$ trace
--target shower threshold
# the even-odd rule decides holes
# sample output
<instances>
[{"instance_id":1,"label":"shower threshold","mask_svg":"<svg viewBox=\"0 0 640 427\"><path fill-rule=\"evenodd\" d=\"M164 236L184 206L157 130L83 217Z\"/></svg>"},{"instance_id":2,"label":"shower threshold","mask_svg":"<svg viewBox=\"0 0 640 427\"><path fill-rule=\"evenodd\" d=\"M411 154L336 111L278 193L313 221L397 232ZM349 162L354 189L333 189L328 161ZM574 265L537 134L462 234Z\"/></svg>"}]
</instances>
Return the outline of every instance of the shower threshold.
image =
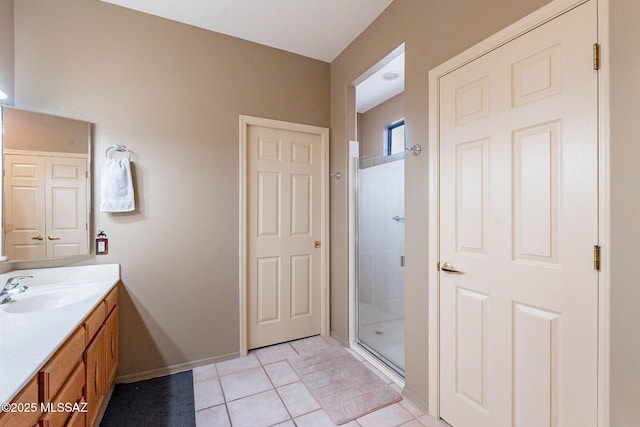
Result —
<instances>
[{"instance_id":1,"label":"shower threshold","mask_svg":"<svg viewBox=\"0 0 640 427\"><path fill-rule=\"evenodd\" d=\"M372 364L382 371L397 384L404 387L404 371L389 360L383 355L378 352L361 340L358 340L352 344L352 348L359 354Z\"/></svg>"}]
</instances>

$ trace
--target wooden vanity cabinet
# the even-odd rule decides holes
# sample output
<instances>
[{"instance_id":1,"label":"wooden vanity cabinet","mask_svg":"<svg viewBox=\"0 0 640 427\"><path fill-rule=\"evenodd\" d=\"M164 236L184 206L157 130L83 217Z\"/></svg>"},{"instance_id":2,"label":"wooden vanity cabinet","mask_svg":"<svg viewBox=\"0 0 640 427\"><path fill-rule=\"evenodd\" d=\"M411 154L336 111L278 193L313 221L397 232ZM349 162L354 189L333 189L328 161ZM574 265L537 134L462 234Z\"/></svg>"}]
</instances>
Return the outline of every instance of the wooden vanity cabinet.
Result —
<instances>
[{"instance_id":1,"label":"wooden vanity cabinet","mask_svg":"<svg viewBox=\"0 0 640 427\"><path fill-rule=\"evenodd\" d=\"M104 327L101 327L91 343L87 348L85 352L85 361L87 373L85 396L87 404L89 427L94 425L99 412L106 392L106 388L104 383L105 375L104 376L105 369L105 340Z\"/></svg>"},{"instance_id":2,"label":"wooden vanity cabinet","mask_svg":"<svg viewBox=\"0 0 640 427\"><path fill-rule=\"evenodd\" d=\"M109 388L113 381L118 367L118 327L117 286L105 298L102 305L97 307L94 312L99 312L101 316L100 327L93 336L87 334L88 343L84 355L84 360L86 367L86 378L85 397L87 404L87 426L94 426ZM91 315L86 318L91 319Z\"/></svg>"},{"instance_id":3,"label":"wooden vanity cabinet","mask_svg":"<svg viewBox=\"0 0 640 427\"><path fill-rule=\"evenodd\" d=\"M53 401L53 399L58 393L64 384L68 381L77 365L81 360L86 346L84 326L80 326L66 342L49 360L39 373L40 393L40 401L45 403Z\"/></svg>"},{"instance_id":4,"label":"wooden vanity cabinet","mask_svg":"<svg viewBox=\"0 0 640 427\"><path fill-rule=\"evenodd\" d=\"M41 413L38 401L39 395L38 379L36 374L10 403L29 405L33 403L38 403L34 411L10 412L0 412L0 427L32 426L37 425L38 421L41 416Z\"/></svg>"},{"instance_id":5,"label":"wooden vanity cabinet","mask_svg":"<svg viewBox=\"0 0 640 427\"><path fill-rule=\"evenodd\" d=\"M81 412L76 412L71 415L71 416L65 425L65 427L86 427L86 417L87 413ZM81 401L82 404L85 401Z\"/></svg>"},{"instance_id":6,"label":"wooden vanity cabinet","mask_svg":"<svg viewBox=\"0 0 640 427\"><path fill-rule=\"evenodd\" d=\"M106 361L105 366L106 384L112 384L115 378L118 369L119 353L119 309L116 305L109 315L105 323L105 343L106 347L105 349Z\"/></svg>"},{"instance_id":7,"label":"wooden vanity cabinet","mask_svg":"<svg viewBox=\"0 0 640 427\"><path fill-rule=\"evenodd\" d=\"M119 330L118 309L117 305L118 291L116 286L109 293L84 320L83 322L47 362L37 375L17 394L12 403L30 404L37 410L28 412L10 412L0 413L0 427L25 427L37 425L41 427L60 427L64 426L81 427L91 427L95 425L107 392L115 377L118 368L119 350L118 342ZM86 402L86 413L79 410L70 411L64 407L74 405L76 409L83 409ZM49 408L42 413L43 408Z\"/></svg>"},{"instance_id":8,"label":"wooden vanity cabinet","mask_svg":"<svg viewBox=\"0 0 640 427\"><path fill-rule=\"evenodd\" d=\"M85 365L81 360L75 368L55 398L50 401L51 407L50 411L46 412L40 421L40 427L50 427L66 425L68 420L76 413L65 408L65 405L79 404L83 399L83 392L85 384Z\"/></svg>"}]
</instances>

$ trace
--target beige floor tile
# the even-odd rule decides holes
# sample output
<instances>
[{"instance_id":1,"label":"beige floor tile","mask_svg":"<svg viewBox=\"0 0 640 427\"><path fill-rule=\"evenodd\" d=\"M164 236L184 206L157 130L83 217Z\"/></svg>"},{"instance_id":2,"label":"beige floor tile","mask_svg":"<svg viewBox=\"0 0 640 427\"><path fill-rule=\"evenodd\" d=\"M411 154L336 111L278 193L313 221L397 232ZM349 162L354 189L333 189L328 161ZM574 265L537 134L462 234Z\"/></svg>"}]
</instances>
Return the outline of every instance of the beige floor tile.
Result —
<instances>
[{"instance_id":1,"label":"beige floor tile","mask_svg":"<svg viewBox=\"0 0 640 427\"><path fill-rule=\"evenodd\" d=\"M297 427L323 427L332 426L336 425L324 410L319 410L314 412L313 412L294 419Z\"/></svg>"},{"instance_id":2,"label":"beige floor tile","mask_svg":"<svg viewBox=\"0 0 640 427\"><path fill-rule=\"evenodd\" d=\"M219 380L216 378L212 379L194 383L194 405L196 411L218 405L223 404L225 400L222 392Z\"/></svg>"},{"instance_id":3,"label":"beige floor tile","mask_svg":"<svg viewBox=\"0 0 640 427\"><path fill-rule=\"evenodd\" d=\"M342 347L342 346L339 341L338 341L332 337L328 336L329 337L324 337L324 340L331 346L338 346Z\"/></svg>"},{"instance_id":4,"label":"beige floor tile","mask_svg":"<svg viewBox=\"0 0 640 427\"><path fill-rule=\"evenodd\" d=\"M424 425L420 422L417 420L415 419L401 426L402 427L424 427Z\"/></svg>"},{"instance_id":5,"label":"beige floor tile","mask_svg":"<svg viewBox=\"0 0 640 427\"><path fill-rule=\"evenodd\" d=\"M232 427L228 417L227 410L225 405L219 405L213 407L202 410L196 412L196 427Z\"/></svg>"},{"instance_id":6,"label":"beige floor tile","mask_svg":"<svg viewBox=\"0 0 640 427\"><path fill-rule=\"evenodd\" d=\"M256 350L255 353L258 358L263 365L265 365L284 360L288 358L297 356L297 352L288 343L284 343L263 348Z\"/></svg>"},{"instance_id":7,"label":"beige floor tile","mask_svg":"<svg viewBox=\"0 0 640 427\"><path fill-rule=\"evenodd\" d=\"M326 348L329 348L330 346L322 337L318 336L314 336L308 338L297 340L290 343L293 347L299 354L310 353Z\"/></svg>"},{"instance_id":8,"label":"beige floor tile","mask_svg":"<svg viewBox=\"0 0 640 427\"><path fill-rule=\"evenodd\" d=\"M426 414L427 413L423 410L416 404L408 398L403 396L403 398L399 403L413 415L413 416L417 418L422 416Z\"/></svg>"},{"instance_id":9,"label":"beige floor tile","mask_svg":"<svg viewBox=\"0 0 640 427\"><path fill-rule=\"evenodd\" d=\"M294 419L297 427L327 427L336 425L326 412L323 410L318 410ZM352 421L341 425L340 427L359 427L356 421Z\"/></svg>"},{"instance_id":10,"label":"beige floor tile","mask_svg":"<svg viewBox=\"0 0 640 427\"><path fill-rule=\"evenodd\" d=\"M216 378L218 377L217 369L215 364L209 364L192 369L193 377L193 381L198 382Z\"/></svg>"},{"instance_id":11,"label":"beige floor tile","mask_svg":"<svg viewBox=\"0 0 640 427\"><path fill-rule=\"evenodd\" d=\"M410 421L414 418L408 411L398 404L392 404L355 420L363 427L392 427L399 426Z\"/></svg>"},{"instance_id":12,"label":"beige floor tile","mask_svg":"<svg viewBox=\"0 0 640 427\"><path fill-rule=\"evenodd\" d=\"M364 362L365 359L359 354L357 352L350 348L345 349L355 358L359 361L362 362Z\"/></svg>"},{"instance_id":13,"label":"beige floor tile","mask_svg":"<svg viewBox=\"0 0 640 427\"><path fill-rule=\"evenodd\" d=\"M418 418L421 423L428 427L451 427L449 424L441 420L437 420L429 415L425 415Z\"/></svg>"},{"instance_id":14,"label":"beige floor tile","mask_svg":"<svg viewBox=\"0 0 640 427\"><path fill-rule=\"evenodd\" d=\"M294 418L321 408L321 406L302 382L297 382L278 388L277 390L290 414Z\"/></svg>"},{"instance_id":15,"label":"beige floor tile","mask_svg":"<svg viewBox=\"0 0 640 427\"><path fill-rule=\"evenodd\" d=\"M287 421L290 417L275 390L271 390L264 392L230 402L227 404L230 417L233 427L265 427L270 426Z\"/></svg>"},{"instance_id":16,"label":"beige floor tile","mask_svg":"<svg viewBox=\"0 0 640 427\"><path fill-rule=\"evenodd\" d=\"M220 377L220 381L226 402L228 402L271 389L274 387L262 367L252 369L239 372Z\"/></svg>"},{"instance_id":17,"label":"beige floor tile","mask_svg":"<svg viewBox=\"0 0 640 427\"><path fill-rule=\"evenodd\" d=\"M340 345L335 339L315 336L304 339L260 349L252 352L246 357L200 367L193 370L197 426L208 426L258 427L262 426L285 427L326 427L336 425L302 382L288 359L298 355L312 353ZM445 423L432 418L405 396L401 402L386 407L343 425L343 427L417 427L421 425L431 427L451 427ZM386 376L351 350L346 349L396 391L402 390ZM226 398L227 406L223 405Z\"/></svg>"},{"instance_id":18,"label":"beige floor tile","mask_svg":"<svg viewBox=\"0 0 640 427\"><path fill-rule=\"evenodd\" d=\"M299 381L300 379L291 366L287 361L281 361L268 365L264 366L264 368L272 382L275 387L279 387Z\"/></svg>"},{"instance_id":19,"label":"beige floor tile","mask_svg":"<svg viewBox=\"0 0 640 427\"><path fill-rule=\"evenodd\" d=\"M219 376L229 375L233 373L258 367L261 365L255 354L251 353L244 357L243 357L222 362L216 364L216 368Z\"/></svg>"}]
</instances>

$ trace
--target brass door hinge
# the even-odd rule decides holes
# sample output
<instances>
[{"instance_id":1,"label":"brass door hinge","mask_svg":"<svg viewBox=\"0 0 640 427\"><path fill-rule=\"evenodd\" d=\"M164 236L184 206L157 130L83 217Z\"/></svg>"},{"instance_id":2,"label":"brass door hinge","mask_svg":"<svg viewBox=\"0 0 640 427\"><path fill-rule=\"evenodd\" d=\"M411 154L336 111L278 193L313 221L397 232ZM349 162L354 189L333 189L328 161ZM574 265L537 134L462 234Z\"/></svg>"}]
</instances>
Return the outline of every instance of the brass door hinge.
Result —
<instances>
[{"instance_id":1,"label":"brass door hinge","mask_svg":"<svg viewBox=\"0 0 640 427\"><path fill-rule=\"evenodd\" d=\"M601 267L601 257L600 255L601 251L601 247L598 245L594 245L594 270L599 271L600 271Z\"/></svg>"},{"instance_id":2,"label":"brass door hinge","mask_svg":"<svg viewBox=\"0 0 640 427\"><path fill-rule=\"evenodd\" d=\"M600 46L598 43L594 43L593 46L593 69L595 70L599 70L600 68Z\"/></svg>"}]
</instances>

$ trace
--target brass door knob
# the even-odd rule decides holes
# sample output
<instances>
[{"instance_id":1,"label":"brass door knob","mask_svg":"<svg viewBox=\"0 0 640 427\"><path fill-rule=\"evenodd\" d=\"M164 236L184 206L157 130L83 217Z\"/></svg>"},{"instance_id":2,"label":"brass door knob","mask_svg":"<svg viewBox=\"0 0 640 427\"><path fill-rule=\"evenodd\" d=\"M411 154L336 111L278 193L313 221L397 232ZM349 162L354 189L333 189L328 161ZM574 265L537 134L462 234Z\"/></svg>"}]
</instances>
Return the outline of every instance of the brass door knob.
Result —
<instances>
[{"instance_id":1,"label":"brass door knob","mask_svg":"<svg viewBox=\"0 0 640 427\"><path fill-rule=\"evenodd\" d=\"M52 236L54 235L49 235L48 238L48 240L60 240L60 238L58 237Z\"/></svg>"},{"instance_id":2,"label":"brass door knob","mask_svg":"<svg viewBox=\"0 0 640 427\"><path fill-rule=\"evenodd\" d=\"M441 266L441 270L448 274L462 274L464 273L460 271L455 269L455 267L452 263L448 262L446 262Z\"/></svg>"},{"instance_id":3,"label":"brass door knob","mask_svg":"<svg viewBox=\"0 0 640 427\"><path fill-rule=\"evenodd\" d=\"M30 238L33 240L43 240L43 237L40 235L39 235L35 237Z\"/></svg>"}]
</instances>

